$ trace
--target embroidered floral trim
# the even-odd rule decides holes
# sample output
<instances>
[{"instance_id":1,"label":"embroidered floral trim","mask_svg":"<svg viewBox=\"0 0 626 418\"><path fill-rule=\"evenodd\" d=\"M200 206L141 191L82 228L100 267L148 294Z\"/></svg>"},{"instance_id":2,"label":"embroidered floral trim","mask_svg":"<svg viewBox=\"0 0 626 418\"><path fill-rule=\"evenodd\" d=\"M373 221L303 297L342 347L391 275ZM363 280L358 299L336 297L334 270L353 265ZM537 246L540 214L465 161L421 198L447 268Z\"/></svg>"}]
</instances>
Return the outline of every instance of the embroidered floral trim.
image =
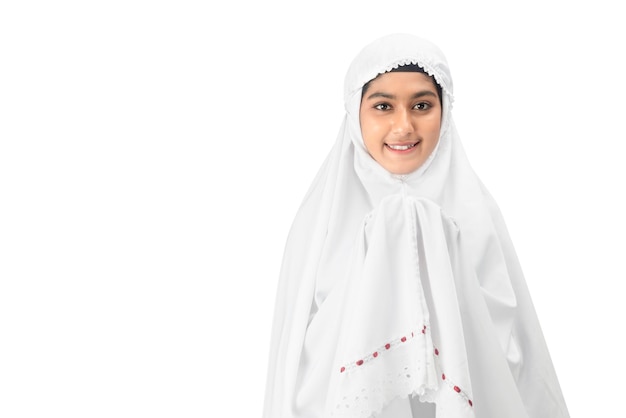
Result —
<instances>
[{"instance_id":1,"label":"embroidered floral trim","mask_svg":"<svg viewBox=\"0 0 626 418\"><path fill-rule=\"evenodd\" d=\"M375 351L355 361L340 368L340 374L345 372L361 366L377 358L381 355L399 346L409 340L415 337L415 332L409 333L411 334L400 337L388 342L380 347ZM428 326L424 325L421 331L422 335L426 333L427 327Z\"/></svg>"},{"instance_id":2,"label":"embroidered floral trim","mask_svg":"<svg viewBox=\"0 0 626 418\"><path fill-rule=\"evenodd\" d=\"M385 353L401 345L416 336L416 332L411 332L410 334L395 339L386 343L373 352L353 362L341 367L340 367L339 373L344 373L362 366L378 358ZM470 407L473 407L473 402L468 394L443 372L442 372L440 377L443 383L453 391L457 393L461 398L465 400ZM425 335L428 329L427 325L424 325L418 334L420 333ZM439 356L440 352L437 347L433 347L436 360Z\"/></svg>"},{"instance_id":3,"label":"embroidered floral trim","mask_svg":"<svg viewBox=\"0 0 626 418\"><path fill-rule=\"evenodd\" d=\"M469 405L471 407L473 407L473 402L466 392L458 386L442 372L441 377L442 381L452 390L459 394ZM434 350L435 356L438 357L439 355L439 351L435 346Z\"/></svg>"}]
</instances>

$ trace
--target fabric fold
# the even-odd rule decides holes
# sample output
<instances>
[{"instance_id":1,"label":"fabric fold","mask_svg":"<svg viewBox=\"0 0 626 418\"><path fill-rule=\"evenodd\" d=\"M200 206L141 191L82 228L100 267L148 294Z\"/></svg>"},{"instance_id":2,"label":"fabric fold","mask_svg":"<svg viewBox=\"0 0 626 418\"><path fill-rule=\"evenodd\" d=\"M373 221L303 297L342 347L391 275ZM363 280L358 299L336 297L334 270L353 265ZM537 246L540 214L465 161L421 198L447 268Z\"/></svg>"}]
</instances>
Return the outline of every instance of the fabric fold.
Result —
<instances>
[{"instance_id":1,"label":"fabric fold","mask_svg":"<svg viewBox=\"0 0 626 418\"><path fill-rule=\"evenodd\" d=\"M474 417L471 385L460 310L456 297L456 288L453 270L454 261L449 257L447 236L458 232L456 225L442 214L440 207L431 201L400 195L393 195L383 199L376 210L367 215L357 241L351 262L349 278L333 301L342 307L328 306L322 308L337 312L342 320L336 324L326 323L326 332L337 336L335 362L329 395L334 397L326 416L367 418L379 412L394 399L417 396L423 401L446 405L441 409L440 416Z\"/></svg>"},{"instance_id":2,"label":"fabric fold","mask_svg":"<svg viewBox=\"0 0 626 418\"><path fill-rule=\"evenodd\" d=\"M337 343L336 386L333 391L337 398L332 415L369 417L397 397L405 397L411 394L427 395L438 388L438 379L434 356L434 346L431 338L429 312L420 276L420 261L417 249L414 214L411 202L404 196L390 196L382 201L377 209L367 216L351 264L348 282L344 289L342 319Z\"/></svg>"}]
</instances>

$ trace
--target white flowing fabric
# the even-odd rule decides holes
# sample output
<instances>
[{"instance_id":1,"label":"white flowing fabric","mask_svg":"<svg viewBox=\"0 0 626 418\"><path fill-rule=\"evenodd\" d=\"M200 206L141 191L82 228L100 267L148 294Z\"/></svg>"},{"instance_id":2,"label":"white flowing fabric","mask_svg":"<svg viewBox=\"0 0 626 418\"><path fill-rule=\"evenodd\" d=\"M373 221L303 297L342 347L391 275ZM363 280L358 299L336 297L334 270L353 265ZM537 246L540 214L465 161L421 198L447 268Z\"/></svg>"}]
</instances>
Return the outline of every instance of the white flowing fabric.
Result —
<instances>
[{"instance_id":1,"label":"white flowing fabric","mask_svg":"<svg viewBox=\"0 0 626 418\"><path fill-rule=\"evenodd\" d=\"M470 167L451 117L452 83L446 59L435 45L411 35L397 34L379 39L365 48L352 63L345 81L346 116L335 144L304 199L288 237L278 289L264 412L264 418L307 418L392 416L396 418L425 417L450 418L560 418L569 416L521 270L498 207ZM377 75L408 63L418 64L434 77L443 90L442 127L439 142L433 154L417 171L403 176L390 174L371 158L364 147L358 121L362 86ZM419 409L425 403L434 404L435 408Z\"/></svg>"}]
</instances>

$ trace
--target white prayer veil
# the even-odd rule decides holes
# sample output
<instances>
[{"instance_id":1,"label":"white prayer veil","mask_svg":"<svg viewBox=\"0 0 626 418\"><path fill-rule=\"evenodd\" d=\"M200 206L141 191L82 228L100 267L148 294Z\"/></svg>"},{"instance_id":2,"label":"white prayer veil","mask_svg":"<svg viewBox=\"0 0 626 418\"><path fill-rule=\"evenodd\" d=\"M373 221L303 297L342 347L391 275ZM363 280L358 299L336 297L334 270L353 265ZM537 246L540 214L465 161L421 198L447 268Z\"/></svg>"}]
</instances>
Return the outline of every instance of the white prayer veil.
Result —
<instances>
[{"instance_id":1,"label":"white prayer veil","mask_svg":"<svg viewBox=\"0 0 626 418\"><path fill-rule=\"evenodd\" d=\"M439 418L560 418L569 416L516 255L498 207L469 165L451 116L453 87L447 63L441 51L428 41L407 34L395 34L379 39L363 49L350 66L345 81L345 117L336 142L310 188L296 216L287 241L278 288L264 410L264 418L378 417L392 402L427 402L437 405L428 412ZM363 143L358 118L363 85L382 73L408 63L420 65L442 87L442 127L437 148L422 166L408 175L392 175L370 157ZM393 414L397 418L418 416L408 407Z\"/></svg>"}]
</instances>

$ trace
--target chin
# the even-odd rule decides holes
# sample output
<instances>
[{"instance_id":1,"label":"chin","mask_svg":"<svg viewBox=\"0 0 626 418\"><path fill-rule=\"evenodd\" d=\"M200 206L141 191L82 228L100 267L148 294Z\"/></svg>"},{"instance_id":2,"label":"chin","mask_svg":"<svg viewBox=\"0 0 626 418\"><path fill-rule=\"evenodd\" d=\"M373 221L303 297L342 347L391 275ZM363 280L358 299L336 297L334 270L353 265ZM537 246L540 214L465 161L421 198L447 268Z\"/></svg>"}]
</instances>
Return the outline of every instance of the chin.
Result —
<instances>
[{"instance_id":1,"label":"chin","mask_svg":"<svg viewBox=\"0 0 626 418\"><path fill-rule=\"evenodd\" d=\"M407 175L412 173L418 170L423 164L423 161L418 164L404 165L400 166L396 165L391 165L387 167L383 167L393 175Z\"/></svg>"}]
</instances>

